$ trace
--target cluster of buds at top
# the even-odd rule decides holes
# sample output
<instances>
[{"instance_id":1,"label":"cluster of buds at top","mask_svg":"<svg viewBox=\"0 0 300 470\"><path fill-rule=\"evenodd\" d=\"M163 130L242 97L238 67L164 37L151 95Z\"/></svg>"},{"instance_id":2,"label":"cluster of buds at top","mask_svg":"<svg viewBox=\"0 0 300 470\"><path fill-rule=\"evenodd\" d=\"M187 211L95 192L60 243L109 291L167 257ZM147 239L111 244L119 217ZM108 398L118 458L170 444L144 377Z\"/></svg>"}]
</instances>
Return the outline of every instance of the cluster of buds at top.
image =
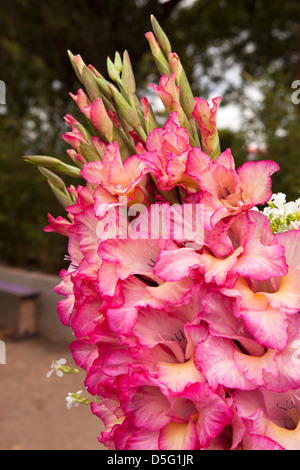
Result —
<instances>
[{"instance_id":1,"label":"cluster of buds at top","mask_svg":"<svg viewBox=\"0 0 300 470\"><path fill-rule=\"evenodd\" d=\"M136 83L129 55L126 50L122 56L117 51L113 60L107 58L107 70L110 81L91 65L86 65L80 55L74 55L68 50L69 57L77 77L82 85L77 94L69 93L86 119L85 126L70 115L65 115L65 121L73 129L62 137L72 147L66 151L74 165L65 164L56 158L37 155L24 157L27 162L37 165L42 173L48 180L49 185L60 202L66 207L74 202L70 193L55 172L74 177L80 176L80 171L85 163L102 160L108 144L118 143L123 162L129 157L143 152L147 137L152 130L159 127L151 105L146 97L139 99L136 93ZM216 115L221 98L215 98L211 109L208 102L199 98L194 98L192 90L178 55L173 52L169 39L153 15L151 21L154 30L145 34L161 77L157 85L149 85L159 96L168 114L177 112L179 125L188 131L190 147L199 147L214 160L220 153L219 137L216 127Z\"/></svg>"}]
</instances>

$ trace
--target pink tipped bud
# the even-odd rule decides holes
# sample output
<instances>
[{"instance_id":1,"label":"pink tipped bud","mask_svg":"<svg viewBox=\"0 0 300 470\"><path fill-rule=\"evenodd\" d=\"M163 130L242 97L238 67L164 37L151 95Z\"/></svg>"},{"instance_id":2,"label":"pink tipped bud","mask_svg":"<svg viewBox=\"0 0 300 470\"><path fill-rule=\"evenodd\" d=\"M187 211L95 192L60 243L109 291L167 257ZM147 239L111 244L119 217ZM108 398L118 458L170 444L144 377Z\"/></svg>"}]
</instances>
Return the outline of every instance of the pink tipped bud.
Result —
<instances>
[{"instance_id":1,"label":"pink tipped bud","mask_svg":"<svg viewBox=\"0 0 300 470\"><path fill-rule=\"evenodd\" d=\"M80 109L91 104L91 103L86 93L80 88L77 93L77 95L75 95L70 92L69 94L78 106L79 108Z\"/></svg>"},{"instance_id":2,"label":"pink tipped bud","mask_svg":"<svg viewBox=\"0 0 300 470\"><path fill-rule=\"evenodd\" d=\"M217 113L222 97L217 97L212 99L213 104L212 109L206 100L196 97L194 101L195 106L192 114L195 118L198 124L200 132L203 150L210 156L215 159L220 153L220 149L219 138L216 125L217 121Z\"/></svg>"},{"instance_id":3,"label":"pink tipped bud","mask_svg":"<svg viewBox=\"0 0 300 470\"><path fill-rule=\"evenodd\" d=\"M147 32L149 33L144 34L148 41L158 69L161 75L165 74L169 76L171 72L168 60L160 47L158 42L152 32Z\"/></svg>"},{"instance_id":4,"label":"pink tipped bud","mask_svg":"<svg viewBox=\"0 0 300 470\"><path fill-rule=\"evenodd\" d=\"M112 142L113 130L114 125L109 116L102 100L103 99L99 98L93 102L90 108L90 119L95 128L103 135L108 142Z\"/></svg>"}]
</instances>

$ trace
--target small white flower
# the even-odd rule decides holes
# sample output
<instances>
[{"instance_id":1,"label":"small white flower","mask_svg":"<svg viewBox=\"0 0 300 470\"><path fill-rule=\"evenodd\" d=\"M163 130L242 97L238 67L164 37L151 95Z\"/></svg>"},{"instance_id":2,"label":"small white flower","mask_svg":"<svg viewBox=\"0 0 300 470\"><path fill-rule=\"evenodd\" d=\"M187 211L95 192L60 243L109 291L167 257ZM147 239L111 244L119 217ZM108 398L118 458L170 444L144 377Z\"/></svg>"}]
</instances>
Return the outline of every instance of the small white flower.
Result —
<instances>
[{"instance_id":1,"label":"small white flower","mask_svg":"<svg viewBox=\"0 0 300 470\"><path fill-rule=\"evenodd\" d=\"M73 405L74 406L78 406L80 405L80 401L77 400L81 398L82 390L79 391L77 391L76 394L72 393L68 393L68 395L66 398L66 405L68 409L71 409Z\"/></svg>"},{"instance_id":2,"label":"small white flower","mask_svg":"<svg viewBox=\"0 0 300 470\"><path fill-rule=\"evenodd\" d=\"M294 230L298 230L300 227L300 221L292 221L290 224L291 228Z\"/></svg>"},{"instance_id":3,"label":"small white flower","mask_svg":"<svg viewBox=\"0 0 300 470\"><path fill-rule=\"evenodd\" d=\"M55 370L57 376L60 377L61 377L64 375L61 369L60 370L60 366L63 366L67 362L65 358L62 358L56 361L52 361L51 368L49 372L47 372L46 376L49 378Z\"/></svg>"},{"instance_id":4,"label":"small white flower","mask_svg":"<svg viewBox=\"0 0 300 470\"><path fill-rule=\"evenodd\" d=\"M284 193L278 192L280 193L274 193L271 198L271 200L273 203L278 209L283 208L283 206L286 202L286 196Z\"/></svg>"},{"instance_id":5,"label":"small white flower","mask_svg":"<svg viewBox=\"0 0 300 470\"><path fill-rule=\"evenodd\" d=\"M284 211L285 215L292 214L296 213L298 209L297 203L292 201L287 203L284 206Z\"/></svg>"}]
</instances>

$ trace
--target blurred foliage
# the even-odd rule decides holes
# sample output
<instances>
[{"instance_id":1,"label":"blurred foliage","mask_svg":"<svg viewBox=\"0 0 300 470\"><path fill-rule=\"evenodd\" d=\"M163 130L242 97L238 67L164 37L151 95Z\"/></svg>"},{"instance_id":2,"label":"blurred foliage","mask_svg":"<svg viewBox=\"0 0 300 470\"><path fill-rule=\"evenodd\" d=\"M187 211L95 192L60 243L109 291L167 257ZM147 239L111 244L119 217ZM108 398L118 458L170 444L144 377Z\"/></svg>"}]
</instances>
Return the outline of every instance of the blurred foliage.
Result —
<instances>
[{"instance_id":1,"label":"blurred foliage","mask_svg":"<svg viewBox=\"0 0 300 470\"><path fill-rule=\"evenodd\" d=\"M55 216L65 214L44 179L36 169L25 163L20 157L26 154L43 154L66 159L66 145L61 136L66 130L63 117L67 112L76 115L76 106L68 95L69 91L76 92L80 85L69 62L67 50L81 54L85 62L93 64L105 76L107 55L113 58L116 51L128 50L141 94L146 83L158 79L151 53L144 34L151 29L150 14L154 14L169 37L174 51L179 54L196 95L206 98L215 94L215 89L222 89L222 106L231 103L238 104L243 112L241 116L242 128L238 133L226 128L220 131L222 150L231 147L238 167L248 158L247 145L261 141L268 153L258 153L257 158L270 158L280 163L281 171L273 177L275 191L284 191L289 199L298 198L300 186L300 166L298 161L300 105L291 104L291 83L300 77L299 0L263 2L259 0L172 0L161 2L157 0L56 0L42 2L35 0L11 0L1 2L0 32L0 79L5 82L7 106L0 105L0 201L0 262L57 273L63 263L67 240L58 235L44 233L43 228L47 223L47 211ZM253 95L252 89L259 90L259 95Z\"/></svg>"}]
</instances>

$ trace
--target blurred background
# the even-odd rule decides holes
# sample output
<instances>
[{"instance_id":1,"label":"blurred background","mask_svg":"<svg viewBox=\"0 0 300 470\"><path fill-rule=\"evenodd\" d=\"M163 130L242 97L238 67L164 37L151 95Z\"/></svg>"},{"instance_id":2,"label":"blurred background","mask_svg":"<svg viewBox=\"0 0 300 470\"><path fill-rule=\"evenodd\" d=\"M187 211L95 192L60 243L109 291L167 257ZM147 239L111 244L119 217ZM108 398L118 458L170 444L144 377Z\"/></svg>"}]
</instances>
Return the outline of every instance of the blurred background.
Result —
<instances>
[{"instance_id":1,"label":"blurred background","mask_svg":"<svg viewBox=\"0 0 300 470\"><path fill-rule=\"evenodd\" d=\"M62 268L67 241L58 235L44 233L43 228L47 223L47 211L56 216L64 213L44 179L36 169L22 160L21 156L27 154L40 154L66 159L67 145L60 136L66 131L63 115L75 112L76 105L68 95L69 91L76 93L80 85L69 62L67 50L81 55L87 64L93 64L107 79L106 66L107 55L113 58L116 50L122 54L126 48L130 55L141 97L148 93L147 83L159 80L145 35L151 29L150 14L154 14L169 36L173 50L179 54L193 88L195 95L207 99L220 95L222 99L218 120L222 149L231 147L238 166L248 158L271 158L279 163L281 171L273 177L275 191L285 191L288 200L299 197L300 182L299 147L299 105L292 103L292 83L300 77L300 8L298 0L264 2L259 0L95 0L0 0L0 79L6 84L6 105L0 104L0 262L55 273Z\"/></svg>"},{"instance_id":2,"label":"blurred background","mask_svg":"<svg viewBox=\"0 0 300 470\"><path fill-rule=\"evenodd\" d=\"M48 155L68 161L66 154L67 145L60 136L67 130L63 117L67 113L75 115L78 109L68 92L76 93L81 86L70 63L67 50L81 55L86 64L92 64L107 78L106 60L108 56L113 60L116 50L122 54L125 49L129 52L136 78L139 96L152 96L147 84L159 80L145 33L151 29L150 15L154 14L169 37L173 51L178 53L187 73L195 95L209 100L216 96L223 96L218 116L218 125L222 150L231 147L238 167L248 159L273 159L280 165L281 171L273 176L273 192L285 192L289 201L299 197L300 183L299 144L300 106L297 91L300 87L300 7L299 0L265 2L260 0L45 0L0 0L0 83L5 85L5 101L2 92L0 103L0 267L11 267L55 276L67 265L63 258L67 251L66 238L43 232L49 211L55 218L65 212L56 200L43 177L37 169L23 161L22 156L28 154ZM2 436L1 448L33 448L35 444ZM9 370L1 368L2 380L14 387L15 379ZM22 352L15 347L8 352L18 356L20 370ZM61 448L71 448L80 445L75 441L61 444ZM5 406L6 418L9 422L14 413ZM49 441L48 448L60 446L56 441ZM34 374L30 387L38 380ZM47 361L51 359L47 348ZM31 414L26 415L29 422Z\"/></svg>"}]
</instances>

